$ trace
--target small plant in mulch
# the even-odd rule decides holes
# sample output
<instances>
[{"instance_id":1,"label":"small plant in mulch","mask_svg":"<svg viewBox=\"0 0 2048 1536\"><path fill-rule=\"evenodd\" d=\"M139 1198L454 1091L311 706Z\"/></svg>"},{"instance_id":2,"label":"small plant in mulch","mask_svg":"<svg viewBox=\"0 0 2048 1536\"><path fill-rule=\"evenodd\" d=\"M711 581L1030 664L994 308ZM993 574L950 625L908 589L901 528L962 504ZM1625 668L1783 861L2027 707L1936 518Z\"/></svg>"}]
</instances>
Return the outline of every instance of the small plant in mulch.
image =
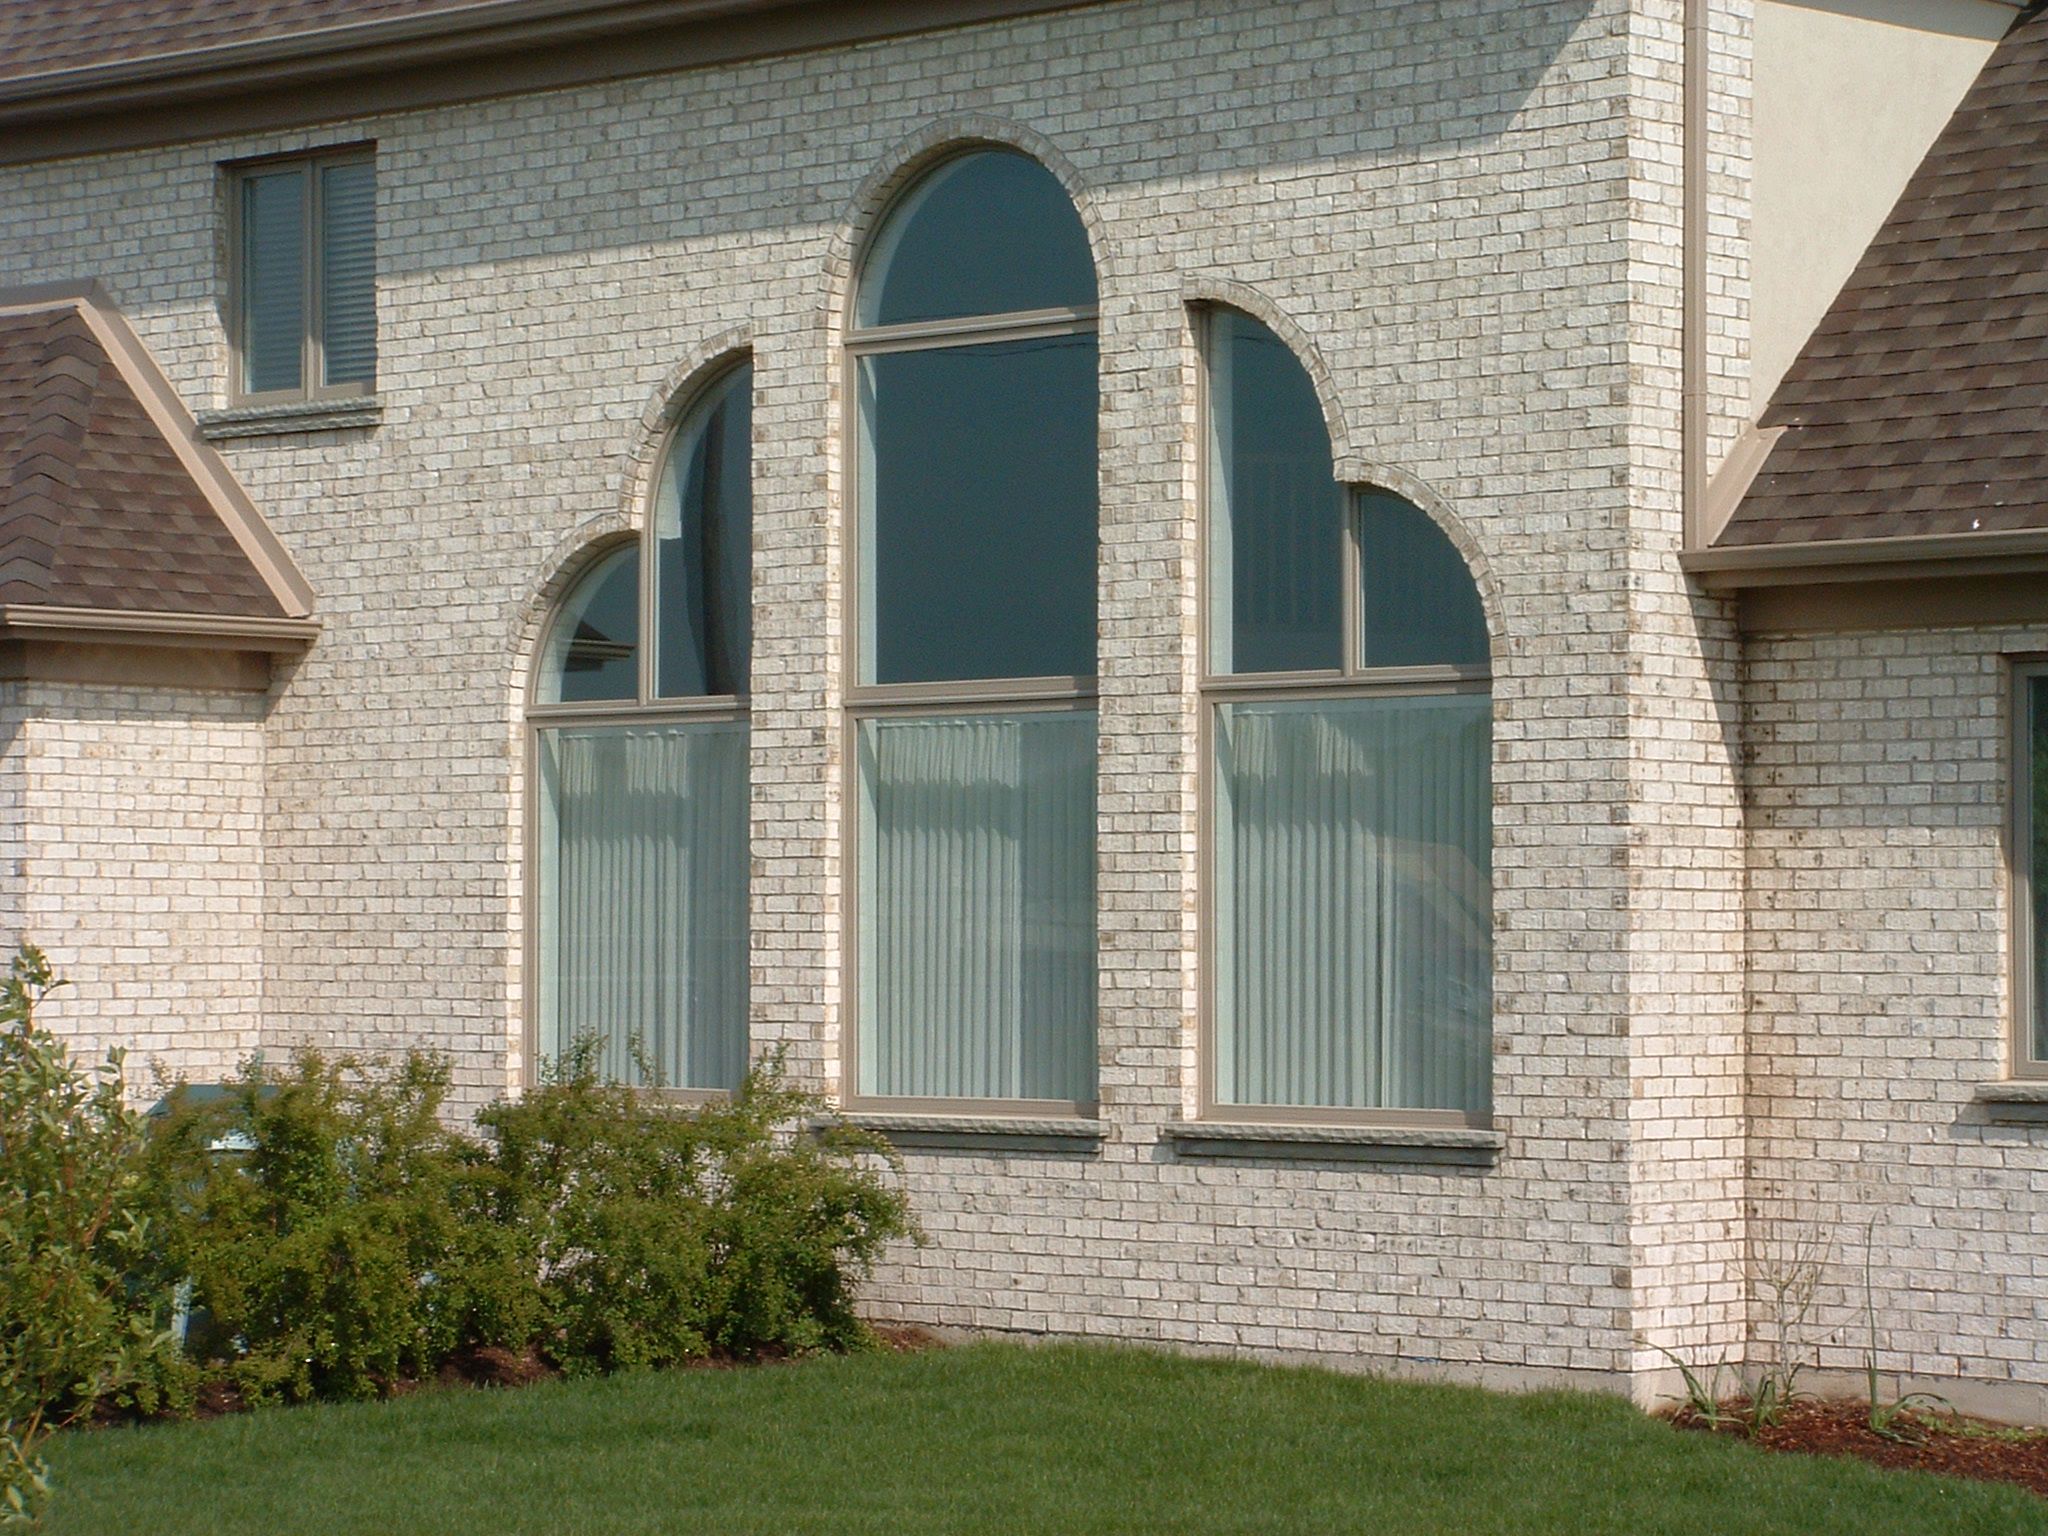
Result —
<instances>
[{"instance_id":1,"label":"small plant in mulch","mask_svg":"<svg viewBox=\"0 0 2048 1536\"><path fill-rule=\"evenodd\" d=\"M1874 1410L1872 1404L1799 1398L1784 1407L1773 1424L1752 1427L1753 1405L1745 1398L1731 1398L1702 1413L1692 1402L1681 1406L1668 1417L1677 1428L1742 1436L1767 1449L1801 1454L1851 1456L1894 1470L1913 1470L2016 1484L2048 1497L2048 1430L1999 1425L1946 1410L1912 1404Z\"/></svg>"}]
</instances>

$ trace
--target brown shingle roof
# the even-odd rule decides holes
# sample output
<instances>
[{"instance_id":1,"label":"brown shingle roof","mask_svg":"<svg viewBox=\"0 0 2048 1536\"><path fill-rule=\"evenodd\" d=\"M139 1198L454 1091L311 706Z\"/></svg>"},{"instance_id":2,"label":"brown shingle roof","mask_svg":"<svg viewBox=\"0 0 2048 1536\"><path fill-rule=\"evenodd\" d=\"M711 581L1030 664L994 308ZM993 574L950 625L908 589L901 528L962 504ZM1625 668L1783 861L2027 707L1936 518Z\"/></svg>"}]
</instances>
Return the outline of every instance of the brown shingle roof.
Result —
<instances>
[{"instance_id":1,"label":"brown shingle roof","mask_svg":"<svg viewBox=\"0 0 2048 1536\"><path fill-rule=\"evenodd\" d=\"M0 7L0 80L82 67L186 53L201 49L285 38L346 25L473 8L480 0L6 0Z\"/></svg>"},{"instance_id":2,"label":"brown shingle roof","mask_svg":"<svg viewBox=\"0 0 2048 1536\"><path fill-rule=\"evenodd\" d=\"M1759 425L1786 428L1715 547L1728 547L2048 528L2048 14L2023 21L2000 43L1773 398Z\"/></svg>"},{"instance_id":3,"label":"brown shingle roof","mask_svg":"<svg viewBox=\"0 0 2048 1536\"><path fill-rule=\"evenodd\" d=\"M280 553L249 537L249 508L221 507L224 467L179 450L163 430L161 398L155 416L140 395L157 381L133 378L134 358L114 356L81 302L0 308L0 605L226 619L282 619L305 613L305 605L274 585ZM267 575L245 543L274 568ZM229 524L230 517L245 525L243 538Z\"/></svg>"}]
</instances>

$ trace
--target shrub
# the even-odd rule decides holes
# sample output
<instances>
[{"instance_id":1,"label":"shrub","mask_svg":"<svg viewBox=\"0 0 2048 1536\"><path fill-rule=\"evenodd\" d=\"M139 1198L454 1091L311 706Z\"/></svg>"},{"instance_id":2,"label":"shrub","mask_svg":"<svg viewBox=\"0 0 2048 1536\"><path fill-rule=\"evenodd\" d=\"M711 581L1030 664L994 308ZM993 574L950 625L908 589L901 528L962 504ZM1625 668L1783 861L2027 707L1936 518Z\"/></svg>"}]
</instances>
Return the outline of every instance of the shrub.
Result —
<instances>
[{"instance_id":1,"label":"shrub","mask_svg":"<svg viewBox=\"0 0 2048 1536\"><path fill-rule=\"evenodd\" d=\"M499 1220L529 1235L551 1323L544 1348L569 1373L670 1365L714 1350L736 1356L864 1346L871 1335L852 1310L852 1290L892 1239L917 1235L906 1198L872 1166L877 1157L897 1171L894 1154L881 1139L824 1118L821 1100L788 1084L778 1060L755 1067L732 1100L688 1109L597 1079L588 1046L573 1052L554 1082L483 1112Z\"/></svg>"},{"instance_id":2,"label":"shrub","mask_svg":"<svg viewBox=\"0 0 2048 1536\"><path fill-rule=\"evenodd\" d=\"M195 1375L179 1356L167 1329L168 1294L134 1288L131 1278L151 1236L136 1164L144 1136L139 1118L126 1104L120 1052L89 1072L75 1063L65 1045L35 1022L36 1005L57 984L41 951L24 945L0 992L0 1221L0 1519L33 1519L49 1489L35 1447L52 1426L76 1421L110 1400L148 1412L189 1403Z\"/></svg>"},{"instance_id":3,"label":"shrub","mask_svg":"<svg viewBox=\"0 0 2048 1536\"><path fill-rule=\"evenodd\" d=\"M440 1058L414 1053L383 1069L307 1051L281 1074L251 1063L229 1095L204 1103L180 1086L145 1155L148 1184L160 1217L155 1259L160 1280L189 1279L192 1310L187 1347L228 1376L251 1402L375 1396L401 1379L429 1374L454 1350L471 1344L524 1344L540 1318L539 1293L516 1236L476 1219L474 1149L440 1122L449 1070Z\"/></svg>"},{"instance_id":4,"label":"shrub","mask_svg":"<svg viewBox=\"0 0 2048 1536\"><path fill-rule=\"evenodd\" d=\"M158 1287L190 1281L189 1348L254 1402L376 1395L402 1380L430 1375L454 1352L493 1346L520 1353L535 1346L572 1374L667 1366L717 1351L734 1355L860 1347L869 1335L852 1310L852 1289L890 1240L913 1233L906 1199L871 1166L887 1144L847 1127L820 1123L821 1101L788 1085L778 1064L758 1068L731 1101L687 1109L598 1079L585 1048L549 1083L481 1114L484 1137L464 1136L441 1123L449 1073L442 1059L415 1053L388 1067L304 1052L281 1074L251 1063L229 1095L204 1103L176 1089L143 1158L156 1215L151 1278Z\"/></svg>"}]
</instances>

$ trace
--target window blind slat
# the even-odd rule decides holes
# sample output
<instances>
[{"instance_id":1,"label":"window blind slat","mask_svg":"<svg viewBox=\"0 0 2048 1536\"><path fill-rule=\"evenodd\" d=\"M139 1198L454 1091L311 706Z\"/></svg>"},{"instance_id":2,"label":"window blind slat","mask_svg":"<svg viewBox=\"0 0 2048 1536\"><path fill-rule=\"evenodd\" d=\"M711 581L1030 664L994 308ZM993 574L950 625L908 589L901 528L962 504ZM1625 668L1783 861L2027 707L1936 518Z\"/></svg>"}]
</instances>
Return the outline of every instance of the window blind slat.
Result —
<instances>
[{"instance_id":1,"label":"window blind slat","mask_svg":"<svg viewBox=\"0 0 2048 1536\"><path fill-rule=\"evenodd\" d=\"M245 391L251 394L301 388L305 326L305 169L294 168L248 176L242 183L241 324Z\"/></svg>"},{"instance_id":2,"label":"window blind slat","mask_svg":"<svg viewBox=\"0 0 2048 1536\"><path fill-rule=\"evenodd\" d=\"M365 161L331 165L322 169L323 343L326 385L374 382L376 366L375 253L375 164Z\"/></svg>"}]
</instances>

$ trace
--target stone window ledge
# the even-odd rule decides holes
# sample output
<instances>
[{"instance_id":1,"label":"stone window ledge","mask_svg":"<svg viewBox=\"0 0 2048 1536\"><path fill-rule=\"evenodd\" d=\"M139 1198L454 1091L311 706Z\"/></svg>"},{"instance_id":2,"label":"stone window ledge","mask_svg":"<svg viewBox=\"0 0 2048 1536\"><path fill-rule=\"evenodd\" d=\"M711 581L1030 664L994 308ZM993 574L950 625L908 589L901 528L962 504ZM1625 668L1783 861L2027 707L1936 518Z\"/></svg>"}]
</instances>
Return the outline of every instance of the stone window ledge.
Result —
<instances>
[{"instance_id":1,"label":"stone window ledge","mask_svg":"<svg viewBox=\"0 0 2048 1536\"><path fill-rule=\"evenodd\" d=\"M2040 1080L2009 1080L1980 1084L1974 1089L1974 1100L1982 1107L1986 1120L1993 1124L2048 1125L2048 1079Z\"/></svg>"},{"instance_id":2,"label":"stone window ledge","mask_svg":"<svg viewBox=\"0 0 2048 1536\"><path fill-rule=\"evenodd\" d=\"M900 1150L944 1150L1057 1152L1079 1155L1093 1154L1110 1131L1101 1120L1061 1117L999 1117L851 1112L839 1116L847 1124L879 1133Z\"/></svg>"},{"instance_id":3,"label":"stone window ledge","mask_svg":"<svg viewBox=\"0 0 2048 1536\"><path fill-rule=\"evenodd\" d=\"M1460 1127L1270 1124L1192 1121L1170 1123L1162 1132L1183 1159L1240 1159L1361 1162L1413 1166L1491 1167L1505 1147L1505 1136L1497 1130Z\"/></svg>"},{"instance_id":4,"label":"stone window ledge","mask_svg":"<svg viewBox=\"0 0 2048 1536\"><path fill-rule=\"evenodd\" d=\"M201 434L208 441L377 427L383 419L382 399L374 395L358 396L202 411L196 414Z\"/></svg>"}]
</instances>

